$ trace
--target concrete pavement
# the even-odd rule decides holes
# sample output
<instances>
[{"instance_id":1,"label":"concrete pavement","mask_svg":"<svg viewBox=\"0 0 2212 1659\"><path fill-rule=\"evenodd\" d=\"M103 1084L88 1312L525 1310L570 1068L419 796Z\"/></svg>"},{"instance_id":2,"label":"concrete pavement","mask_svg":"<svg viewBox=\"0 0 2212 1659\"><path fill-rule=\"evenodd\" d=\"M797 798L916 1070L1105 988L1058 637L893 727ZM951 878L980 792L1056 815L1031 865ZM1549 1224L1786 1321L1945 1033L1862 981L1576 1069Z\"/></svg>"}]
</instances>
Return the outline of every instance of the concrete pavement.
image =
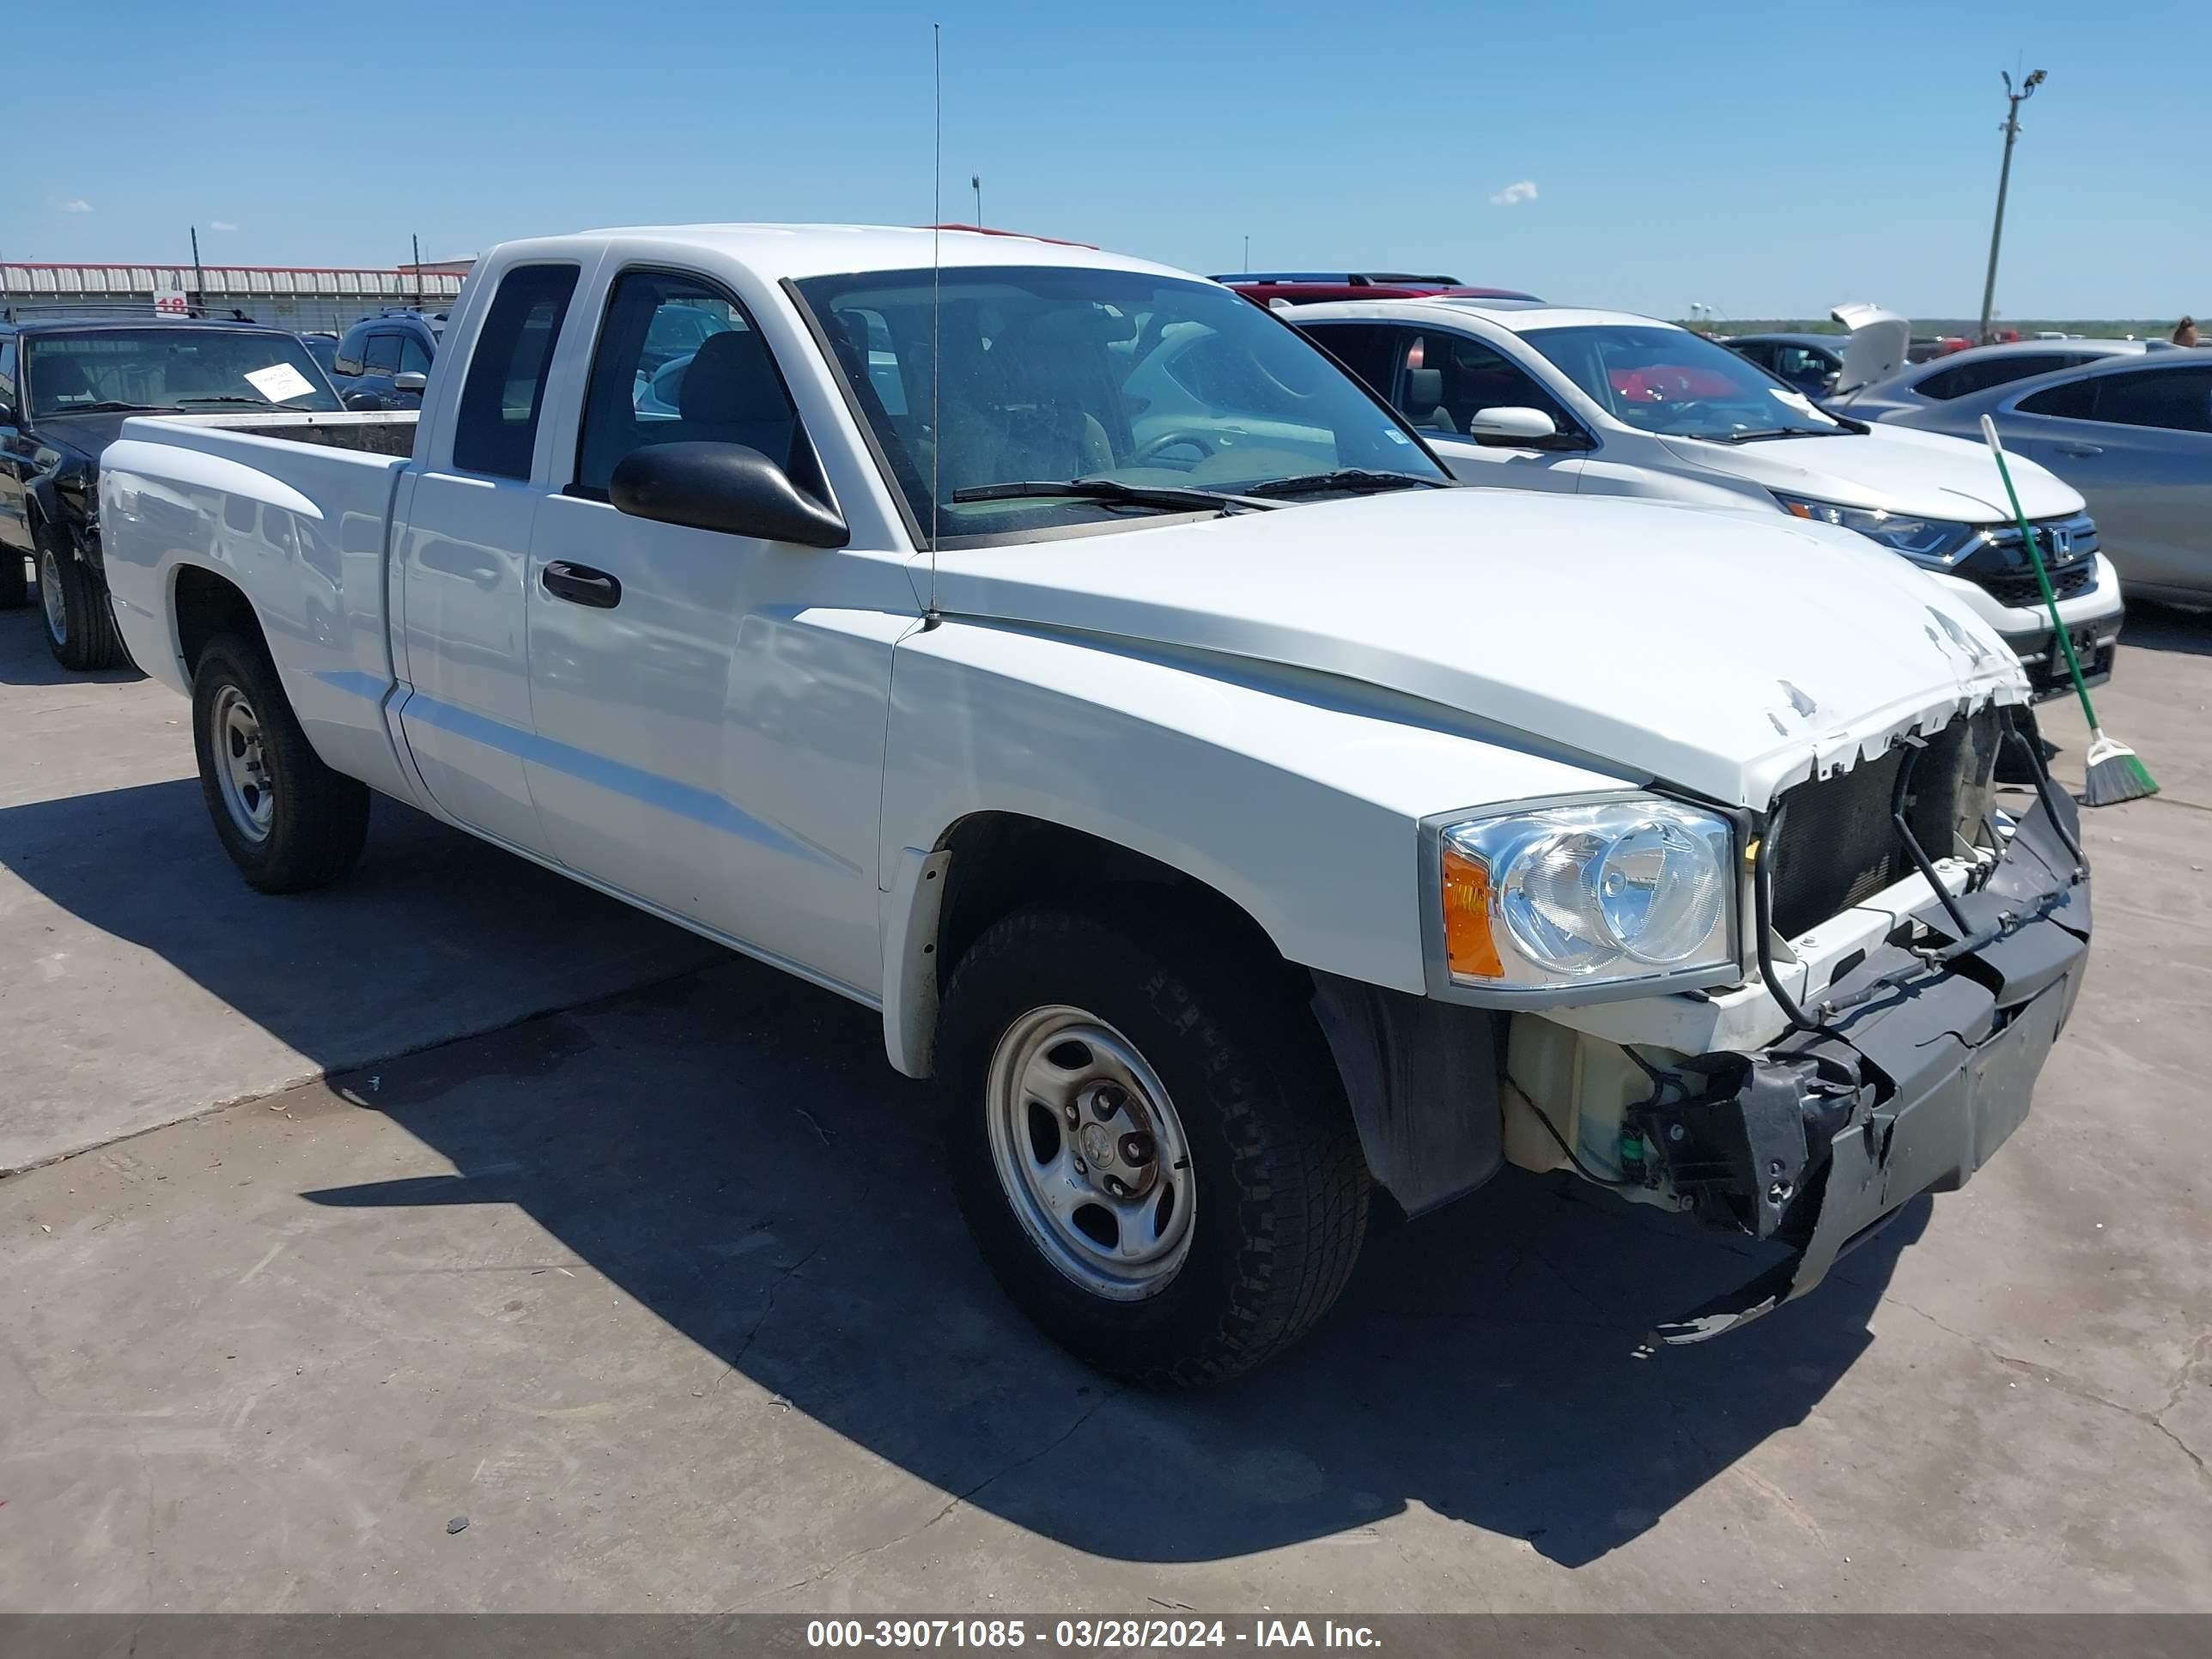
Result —
<instances>
[{"instance_id":1,"label":"concrete pavement","mask_svg":"<svg viewBox=\"0 0 2212 1659\"><path fill-rule=\"evenodd\" d=\"M240 883L211 834L197 780L186 703L130 670L84 677L59 671L46 650L33 611L0 612L0 1022L7 1030L7 1088L0 1096L0 1171L20 1168L204 1109L698 966L723 954L692 937L385 800L378 802L368 854L355 878L332 891L269 902Z\"/></svg>"},{"instance_id":2,"label":"concrete pavement","mask_svg":"<svg viewBox=\"0 0 2212 1659\"><path fill-rule=\"evenodd\" d=\"M585 894L434 831L383 823L342 927L380 927L393 964L327 964L343 995L302 981L333 934L263 915L216 854L196 799L161 801L160 829L105 799L188 770L174 704L128 684L0 686L19 743L0 773L0 921L11 942L50 927L72 941L61 979L4 954L9 1068L40 1080L29 1136L47 1146L267 1088L284 1066L370 1063L0 1181L0 1609L1051 1610L1483 1609L2113 1610L2212 1607L2212 1217L2199 1148L2212 982L2212 623L2153 615L2135 624L2106 720L2148 756L2167 794L2090 817L2100 931L2090 981L2021 1133L1966 1191L1917 1205L1810 1297L1726 1342L1642 1358L1642 1332L1758 1266L1749 1251L1593 1191L1510 1172L1468 1202L1376 1237L1339 1312L1271 1370L1197 1400L1117 1393L1038 1339L995 1292L950 1212L922 1090L888 1072L872 1015L762 968L723 957L687 974L679 951L605 919L583 968L544 962ZM466 1024L431 994L471 975L508 994L468 1005L489 1034L426 1048ZM2078 720L2054 709L2051 730L2078 757ZM404 950L428 927L463 957ZM95 836L123 837L128 859L93 858ZM274 927L273 966L240 967ZM40 1055L58 1021L75 1060Z\"/></svg>"}]
</instances>

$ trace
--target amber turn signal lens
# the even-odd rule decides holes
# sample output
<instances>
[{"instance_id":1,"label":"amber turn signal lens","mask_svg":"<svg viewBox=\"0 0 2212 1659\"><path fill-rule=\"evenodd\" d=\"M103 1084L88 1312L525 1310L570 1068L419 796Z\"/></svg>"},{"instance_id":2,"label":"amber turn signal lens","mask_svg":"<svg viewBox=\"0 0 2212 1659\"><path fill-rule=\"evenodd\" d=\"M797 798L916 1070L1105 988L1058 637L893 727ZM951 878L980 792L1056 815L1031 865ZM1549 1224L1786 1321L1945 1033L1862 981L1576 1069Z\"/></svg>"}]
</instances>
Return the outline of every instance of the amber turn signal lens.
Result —
<instances>
[{"instance_id":1,"label":"amber turn signal lens","mask_svg":"<svg viewBox=\"0 0 2212 1659\"><path fill-rule=\"evenodd\" d=\"M1504 969L1492 934L1489 877L1486 866L1446 842L1443 849L1443 902L1448 965L1454 975L1495 979L1504 978Z\"/></svg>"}]
</instances>

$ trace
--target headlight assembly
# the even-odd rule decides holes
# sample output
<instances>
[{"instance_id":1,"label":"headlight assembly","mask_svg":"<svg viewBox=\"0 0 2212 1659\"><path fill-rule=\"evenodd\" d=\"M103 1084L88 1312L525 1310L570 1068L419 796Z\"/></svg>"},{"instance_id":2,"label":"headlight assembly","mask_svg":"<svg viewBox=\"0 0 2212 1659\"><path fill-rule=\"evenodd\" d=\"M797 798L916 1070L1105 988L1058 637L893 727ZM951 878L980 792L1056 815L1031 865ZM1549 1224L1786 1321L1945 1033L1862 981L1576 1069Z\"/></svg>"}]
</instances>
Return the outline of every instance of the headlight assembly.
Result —
<instances>
[{"instance_id":1,"label":"headlight assembly","mask_svg":"<svg viewBox=\"0 0 2212 1659\"><path fill-rule=\"evenodd\" d=\"M1914 561L1939 569L1950 568L1981 538L1980 527L1966 523L1911 516L1774 493L1778 503L1792 516L1851 529Z\"/></svg>"},{"instance_id":2,"label":"headlight assembly","mask_svg":"<svg viewBox=\"0 0 2212 1659\"><path fill-rule=\"evenodd\" d=\"M1637 980L1734 967L1736 957L1736 894L1731 824L1722 816L1649 796L1544 808L1446 824L1441 833L1441 898L1446 961L1453 981L1469 987L1532 989Z\"/></svg>"}]
</instances>

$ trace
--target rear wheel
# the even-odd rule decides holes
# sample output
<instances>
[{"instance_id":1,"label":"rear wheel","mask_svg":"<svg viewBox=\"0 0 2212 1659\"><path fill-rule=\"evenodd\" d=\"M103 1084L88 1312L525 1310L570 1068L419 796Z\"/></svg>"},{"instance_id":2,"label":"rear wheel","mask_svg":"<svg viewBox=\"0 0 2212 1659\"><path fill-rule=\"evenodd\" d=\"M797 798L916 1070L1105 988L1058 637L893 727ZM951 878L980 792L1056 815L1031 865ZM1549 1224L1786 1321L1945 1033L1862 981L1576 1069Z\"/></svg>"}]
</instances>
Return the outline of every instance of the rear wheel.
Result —
<instances>
[{"instance_id":1,"label":"rear wheel","mask_svg":"<svg viewBox=\"0 0 2212 1659\"><path fill-rule=\"evenodd\" d=\"M1350 1276L1364 1233L1370 1189L1357 1139L1324 1043L1279 960L1234 945L1145 890L1124 890L1109 902L1037 905L989 928L963 959L945 996L939 1060L944 1125L952 1183L982 1255L1012 1297L1048 1334L1099 1370L1148 1386L1194 1386L1246 1371L1292 1341L1328 1310Z\"/></svg>"},{"instance_id":2,"label":"rear wheel","mask_svg":"<svg viewBox=\"0 0 2212 1659\"><path fill-rule=\"evenodd\" d=\"M34 532L39 589L47 642L54 657L64 668L82 672L115 667L127 660L106 596L76 556L63 531L41 524Z\"/></svg>"},{"instance_id":3,"label":"rear wheel","mask_svg":"<svg viewBox=\"0 0 2212 1659\"><path fill-rule=\"evenodd\" d=\"M307 743L273 667L256 642L228 634L209 642L199 657L193 681L194 737L204 797L218 838L250 885L267 893L296 892L325 885L341 878L357 860L365 839L370 801L366 787L327 768Z\"/></svg>"}]
</instances>

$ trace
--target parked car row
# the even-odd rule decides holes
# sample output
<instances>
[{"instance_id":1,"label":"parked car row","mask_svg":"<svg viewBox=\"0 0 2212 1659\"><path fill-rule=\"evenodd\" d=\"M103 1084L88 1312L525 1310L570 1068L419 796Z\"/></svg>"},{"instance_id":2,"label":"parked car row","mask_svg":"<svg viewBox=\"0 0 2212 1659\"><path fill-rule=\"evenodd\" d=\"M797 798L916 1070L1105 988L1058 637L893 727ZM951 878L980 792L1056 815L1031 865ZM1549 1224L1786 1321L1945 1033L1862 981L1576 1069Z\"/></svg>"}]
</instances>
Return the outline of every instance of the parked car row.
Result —
<instances>
[{"instance_id":1,"label":"parked car row","mask_svg":"<svg viewBox=\"0 0 2212 1659\"><path fill-rule=\"evenodd\" d=\"M1815 1287L1845 1247L1918 1194L1957 1186L2009 1137L2081 984L2091 896L2075 807L2043 769L2005 603L1968 565L2003 564L1985 458L1936 434L1869 431L1696 336L1621 313L1427 296L1280 312L1180 271L1067 244L953 232L714 226L589 234L501 246L481 260L430 362L420 410L131 418L103 461L95 546L132 657L190 702L213 832L247 883L289 893L343 878L380 792L878 1011L890 1063L936 1083L952 1192L1000 1283L1045 1330L1095 1366L1146 1383L1202 1383L1256 1365L1320 1318L1349 1278L1378 1192L1415 1215L1479 1188L1509 1162L1778 1246L1777 1266L1661 1328L1668 1342L1716 1337ZM2069 523L2080 497L2023 463L2034 513ZM1996 793L1999 752L2024 756L2033 787Z\"/></svg>"}]
</instances>

